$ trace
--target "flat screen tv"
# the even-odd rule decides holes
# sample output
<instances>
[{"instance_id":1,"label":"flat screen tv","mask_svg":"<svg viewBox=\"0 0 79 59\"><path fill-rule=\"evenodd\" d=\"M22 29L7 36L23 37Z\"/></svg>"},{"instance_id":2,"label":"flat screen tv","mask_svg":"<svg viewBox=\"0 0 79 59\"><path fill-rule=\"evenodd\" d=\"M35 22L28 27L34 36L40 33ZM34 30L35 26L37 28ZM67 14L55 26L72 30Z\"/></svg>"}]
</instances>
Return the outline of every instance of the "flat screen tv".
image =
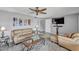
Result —
<instances>
[{"instance_id":1,"label":"flat screen tv","mask_svg":"<svg viewBox=\"0 0 79 59\"><path fill-rule=\"evenodd\" d=\"M60 18L53 18L52 21L53 24L64 24L64 17Z\"/></svg>"}]
</instances>

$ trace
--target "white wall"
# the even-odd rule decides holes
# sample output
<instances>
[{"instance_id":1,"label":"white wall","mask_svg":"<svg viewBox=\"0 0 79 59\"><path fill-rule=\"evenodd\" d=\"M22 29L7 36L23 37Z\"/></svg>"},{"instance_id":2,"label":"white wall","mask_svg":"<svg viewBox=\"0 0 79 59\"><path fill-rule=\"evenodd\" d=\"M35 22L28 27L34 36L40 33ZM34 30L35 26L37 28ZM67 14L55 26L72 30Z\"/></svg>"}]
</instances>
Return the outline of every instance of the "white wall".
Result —
<instances>
[{"instance_id":1,"label":"white wall","mask_svg":"<svg viewBox=\"0 0 79 59\"><path fill-rule=\"evenodd\" d=\"M39 21L40 23L40 29L39 30L41 31L45 31L45 20L43 19Z\"/></svg>"},{"instance_id":2,"label":"white wall","mask_svg":"<svg viewBox=\"0 0 79 59\"><path fill-rule=\"evenodd\" d=\"M78 33L79 31L79 14L78 16Z\"/></svg>"},{"instance_id":3,"label":"white wall","mask_svg":"<svg viewBox=\"0 0 79 59\"><path fill-rule=\"evenodd\" d=\"M78 15L68 15L64 17L64 24L62 26L64 27L59 28L59 34L61 35L67 33L78 32ZM51 32L52 34L56 34L56 27L52 27L55 25L53 23L52 26L49 28L51 28ZM47 25L50 26L50 23L49 25L50 22L47 22ZM49 26L47 29L48 33L49 31L48 32ZM49 19L48 18L48 20L49 20ZM50 18L50 20L51 20L51 19Z\"/></svg>"},{"instance_id":4,"label":"white wall","mask_svg":"<svg viewBox=\"0 0 79 59\"><path fill-rule=\"evenodd\" d=\"M18 29L29 28L33 28L37 25L35 24L39 24L37 19L31 17L21 14L8 12L2 11L0 11L0 28L2 26L6 27L7 31L5 31L6 36L7 35L10 35L12 30L14 29ZM21 18L22 20L29 19L33 19L31 21L31 25L23 26L19 26L13 27L13 17Z\"/></svg>"},{"instance_id":5,"label":"white wall","mask_svg":"<svg viewBox=\"0 0 79 59\"><path fill-rule=\"evenodd\" d=\"M51 22L52 24L51 19L46 19L45 22L45 32L50 33L51 33Z\"/></svg>"},{"instance_id":6,"label":"white wall","mask_svg":"<svg viewBox=\"0 0 79 59\"><path fill-rule=\"evenodd\" d=\"M64 26L64 30L67 32L78 32L78 15L68 15L70 16L65 16L65 22L66 24ZM64 33L65 33L65 32L64 31Z\"/></svg>"},{"instance_id":7,"label":"white wall","mask_svg":"<svg viewBox=\"0 0 79 59\"><path fill-rule=\"evenodd\" d=\"M67 15L69 16L65 16L64 19L65 19L65 23L62 28L59 29L60 34L69 33L78 32L78 27L77 26L78 24L77 19L78 21L78 16L76 15Z\"/></svg>"}]
</instances>

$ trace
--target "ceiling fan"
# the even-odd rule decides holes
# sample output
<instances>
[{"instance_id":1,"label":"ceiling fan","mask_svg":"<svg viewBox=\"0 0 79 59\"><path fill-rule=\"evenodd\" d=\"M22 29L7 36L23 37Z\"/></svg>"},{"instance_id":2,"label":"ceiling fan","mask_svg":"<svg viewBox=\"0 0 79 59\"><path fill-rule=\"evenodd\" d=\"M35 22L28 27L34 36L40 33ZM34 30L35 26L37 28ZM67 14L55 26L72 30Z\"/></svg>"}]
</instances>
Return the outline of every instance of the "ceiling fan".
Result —
<instances>
[{"instance_id":1,"label":"ceiling fan","mask_svg":"<svg viewBox=\"0 0 79 59\"><path fill-rule=\"evenodd\" d=\"M46 8L44 8L40 9L39 7L35 7L35 9L29 8L30 10L35 12L37 14L35 15L42 14L48 14L46 12L42 12L48 9Z\"/></svg>"}]
</instances>

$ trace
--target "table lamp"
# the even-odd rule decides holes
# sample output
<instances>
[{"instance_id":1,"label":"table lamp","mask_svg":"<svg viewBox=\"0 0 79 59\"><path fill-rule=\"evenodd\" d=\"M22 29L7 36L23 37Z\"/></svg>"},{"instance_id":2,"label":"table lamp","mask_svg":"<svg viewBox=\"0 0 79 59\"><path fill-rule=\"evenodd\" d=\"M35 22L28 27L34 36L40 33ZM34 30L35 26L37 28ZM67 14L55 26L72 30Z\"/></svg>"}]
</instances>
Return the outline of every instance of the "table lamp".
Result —
<instances>
[{"instance_id":1,"label":"table lamp","mask_svg":"<svg viewBox=\"0 0 79 59\"><path fill-rule=\"evenodd\" d=\"M33 28L33 31L36 31L36 28Z\"/></svg>"},{"instance_id":2,"label":"table lamp","mask_svg":"<svg viewBox=\"0 0 79 59\"><path fill-rule=\"evenodd\" d=\"M36 34L38 34L38 27L40 26L37 25L35 26L36 30Z\"/></svg>"},{"instance_id":3,"label":"table lamp","mask_svg":"<svg viewBox=\"0 0 79 59\"><path fill-rule=\"evenodd\" d=\"M6 29L6 28L2 26L0 30L3 32L1 34L3 39L4 36L4 32Z\"/></svg>"}]
</instances>

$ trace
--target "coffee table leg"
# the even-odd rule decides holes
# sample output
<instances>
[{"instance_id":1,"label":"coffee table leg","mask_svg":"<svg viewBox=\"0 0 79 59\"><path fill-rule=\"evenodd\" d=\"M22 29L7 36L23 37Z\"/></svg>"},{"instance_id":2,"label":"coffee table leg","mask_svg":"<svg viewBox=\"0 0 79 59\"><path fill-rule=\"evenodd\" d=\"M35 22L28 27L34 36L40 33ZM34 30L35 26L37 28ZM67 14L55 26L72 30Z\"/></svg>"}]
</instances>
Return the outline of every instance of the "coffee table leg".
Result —
<instances>
[{"instance_id":1,"label":"coffee table leg","mask_svg":"<svg viewBox=\"0 0 79 59\"><path fill-rule=\"evenodd\" d=\"M28 48L27 51L30 51L30 48Z\"/></svg>"},{"instance_id":2,"label":"coffee table leg","mask_svg":"<svg viewBox=\"0 0 79 59\"><path fill-rule=\"evenodd\" d=\"M33 47L34 46L30 45L27 50L28 51L30 51Z\"/></svg>"},{"instance_id":3,"label":"coffee table leg","mask_svg":"<svg viewBox=\"0 0 79 59\"><path fill-rule=\"evenodd\" d=\"M45 40L44 38L43 43L45 46Z\"/></svg>"}]
</instances>

